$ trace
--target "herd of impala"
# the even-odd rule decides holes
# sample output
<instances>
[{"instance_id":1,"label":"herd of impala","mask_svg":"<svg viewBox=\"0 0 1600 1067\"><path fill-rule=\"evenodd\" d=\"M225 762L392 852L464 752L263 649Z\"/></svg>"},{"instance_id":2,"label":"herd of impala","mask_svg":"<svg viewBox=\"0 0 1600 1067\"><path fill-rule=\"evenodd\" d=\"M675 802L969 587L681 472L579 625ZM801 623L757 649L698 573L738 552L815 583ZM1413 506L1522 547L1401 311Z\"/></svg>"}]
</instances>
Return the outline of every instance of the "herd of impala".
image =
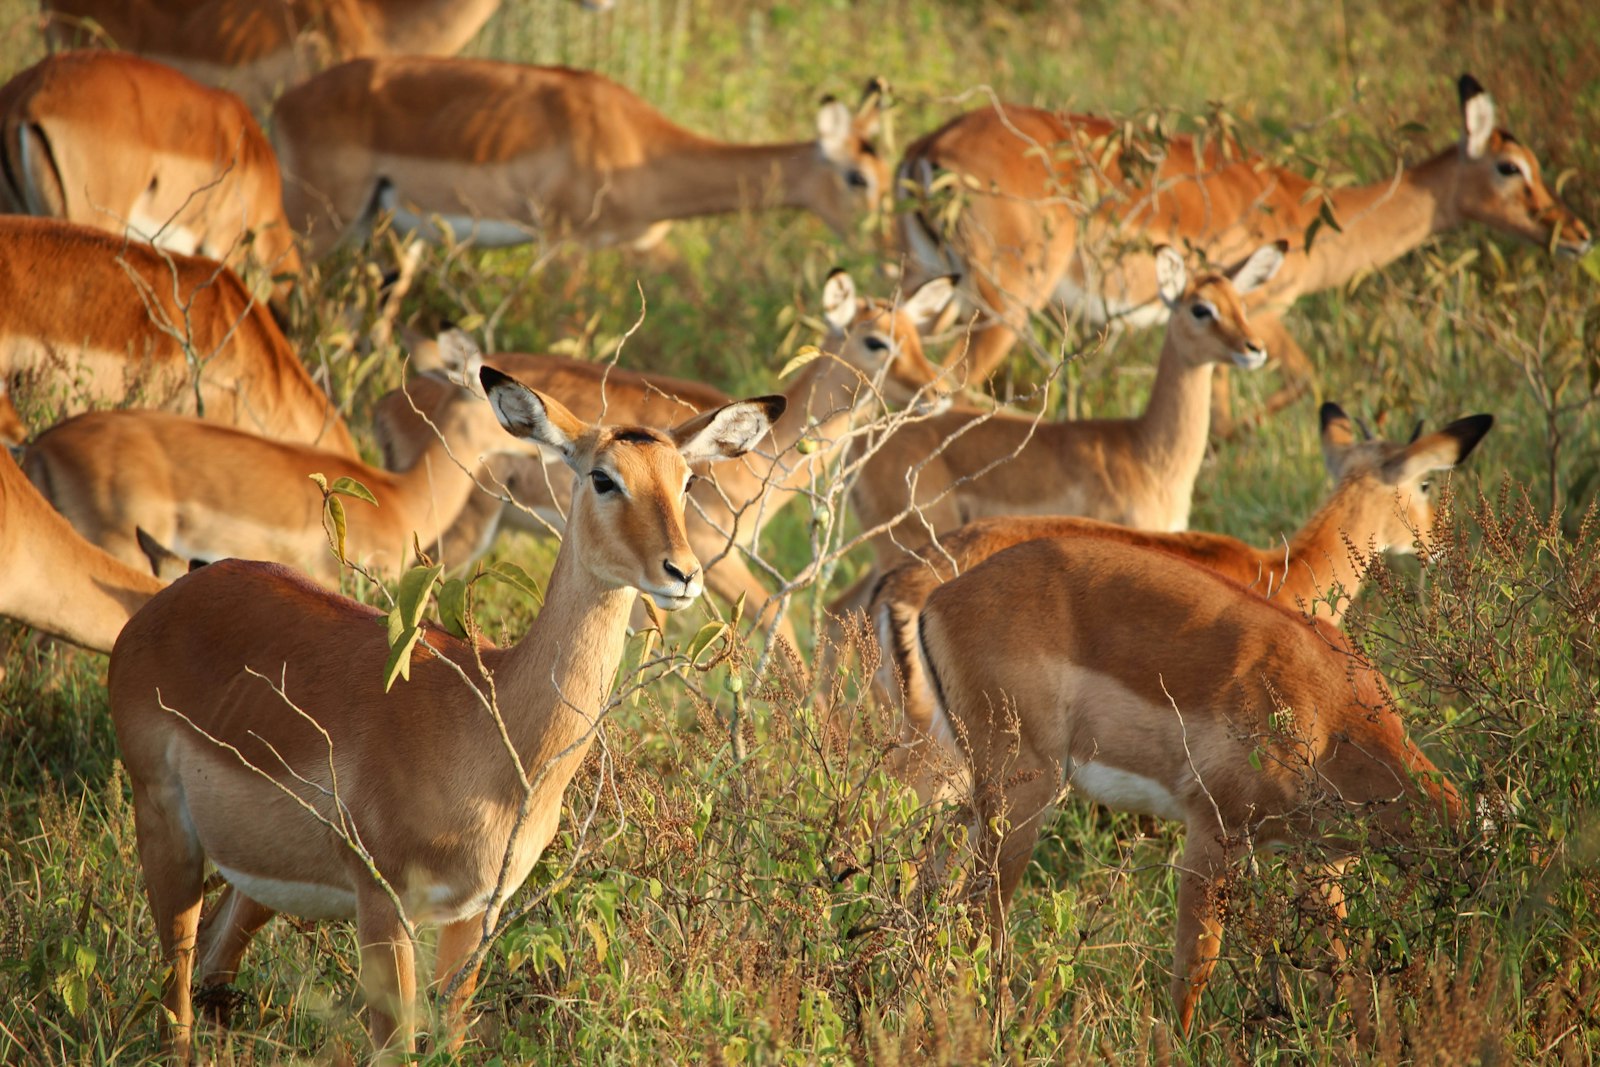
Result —
<instances>
[{"instance_id":1,"label":"herd of impala","mask_svg":"<svg viewBox=\"0 0 1600 1067\"><path fill-rule=\"evenodd\" d=\"M856 477L849 501L872 541L874 568L833 607L868 612L884 651L875 687L905 723L889 767L925 801L946 796L972 805L973 890L988 898L995 943L1044 818L1068 785L1110 806L1185 822L1172 994L1185 1033L1220 949L1219 885L1249 842L1324 841L1337 856L1351 812L1405 845L1429 823L1459 824L1461 797L1408 737L1379 676L1336 629L1374 553L1426 548L1434 522L1427 479L1462 462L1494 422L1476 414L1400 444L1373 439L1335 404L1322 405L1320 433L1335 491L1284 545L1262 549L1186 527L1219 396L1214 368L1258 368L1274 355L1289 376L1269 411L1303 393L1312 368L1280 318L1299 295L1340 284L1469 219L1563 253L1585 252L1590 231L1545 188L1535 154L1497 124L1493 101L1471 76L1460 78L1461 137L1379 183L1328 192L1227 142L1171 139L1155 167L1131 165L1110 121L991 102L916 140L893 171L874 146L885 87L874 80L857 108L825 100L812 139L770 144L723 143L679 127L625 88L594 72L451 57L494 12L499 0L44 1L51 44L113 43L123 50L58 51L0 88L0 425L19 461L0 460L0 613L110 656L110 707L135 806L139 854L168 975L165 1038L181 1061L192 1055L193 987L231 981L253 934L276 913L355 920L372 1038L382 1056L412 1048L415 922L438 924L437 982L454 990L445 1027L459 1041L484 935L555 833L563 794L594 738L640 593L668 611L711 591L753 604L759 627L794 642L791 624L750 565L764 523L840 463ZM546 355L483 354L454 330L440 336L441 364L378 403L374 437L386 467L363 463L353 433L277 325L307 261L364 238L380 216L422 236L497 245L548 238L649 247L675 219L768 206L803 207L840 233L889 205L905 284L894 301L861 298L848 274L833 273L820 295L829 338L778 395L734 401L710 385ZM380 505L350 513L348 556L393 576L419 537L457 567L486 552L501 521L563 531L541 612L525 638L503 651L429 628L406 682L384 689L389 643L375 610L341 596L312 472L361 481ZM1056 422L967 402L1046 307L1089 327L1166 325L1146 410L1136 417ZM944 363L930 362L919 339L960 316L970 328ZM207 863L228 885L200 923ZM166 583L173 560L218 561ZM855 432L889 410L891 433Z\"/></svg>"}]
</instances>

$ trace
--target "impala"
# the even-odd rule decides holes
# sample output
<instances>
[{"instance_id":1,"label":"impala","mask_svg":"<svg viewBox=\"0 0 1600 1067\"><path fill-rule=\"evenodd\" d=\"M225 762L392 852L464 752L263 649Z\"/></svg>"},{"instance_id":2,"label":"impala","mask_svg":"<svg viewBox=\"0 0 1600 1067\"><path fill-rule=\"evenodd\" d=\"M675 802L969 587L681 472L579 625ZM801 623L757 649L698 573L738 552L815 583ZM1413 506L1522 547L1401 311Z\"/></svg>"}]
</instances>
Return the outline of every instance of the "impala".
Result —
<instances>
[{"instance_id":1,"label":"impala","mask_svg":"<svg viewBox=\"0 0 1600 1067\"><path fill-rule=\"evenodd\" d=\"M0 216L0 378L21 410L61 417L93 406L130 403L191 413L278 439L306 443L354 456L358 450L332 402L313 381L267 311L231 271L213 261L181 255L55 220Z\"/></svg>"},{"instance_id":2,"label":"impala","mask_svg":"<svg viewBox=\"0 0 1600 1067\"><path fill-rule=\"evenodd\" d=\"M744 596L759 627L772 622L778 605L750 568L745 555L753 552L762 528L790 498L808 488L843 448L854 425L884 405L937 409L947 402L947 383L923 354L917 331L939 314L954 289L951 279L933 279L899 303L859 299L849 274L835 270L824 285L823 312L829 331L821 355L801 368L783 392L788 407L759 451L736 463L718 466L692 488L687 524L691 544L704 564L707 588L733 603ZM728 401L723 393L703 384L551 356L497 354L493 364L532 387L564 401L582 417L608 417L646 423L681 417ZM488 463L512 503L486 495L476 496L451 535L451 546L472 556L485 550L499 522L538 533L561 523L567 509L566 484L550 478L542 461L530 456L500 455ZM453 387L435 375L413 378L405 393L396 392L380 402L375 414L377 434L390 467L405 469L434 434L422 417L447 397ZM789 620L778 617L779 631L798 649ZM807 453L799 450L803 440L819 446Z\"/></svg>"},{"instance_id":3,"label":"impala","mask_svg":"<svg viewBox=\"0 0 1600 1067\"><path fill-rule=\"evenodd\" d=\"M237 952L273 910L315 919L355 917L371 1037L386 1052L410 1051L415 978L411 923L440 923L435 977L448 985L557 830L563 792L591 744L622 655L630 606L640 590L668 611L686 607L703 591L700 570L683 529L683 509L690 466L737 455L760 440L783 407L778 398L741 401L688 420L670 431L586 424L552 401L487 368L482 379L497 413L511 433L557 451L574 473L572 513L538 617L528 635L509 649L475 646L432 628L412 661L410 678L385 694L382 677L389 650L380 612L325 591L282 566L230 560L203 568L174 582L133 619L111 655L109 687L112 716L133 793L139 853L163 954L171 967L164 998L177 1058L189 1059L193 1014L190 987L206 863L215 864L254 923L244 930L227 915L207 929ZM464 1012L476 975L467 973L447 1010L453 1025ZM478 695L492 684L503 732Z\"/></svg>"},{"instance_id":4,"label":"impala","mask_svg":"<svg viewBox=\"0 0 1600 1067\"><path fill-rule=\"evenodd\" d=\"M771 204L810 210L841 234L863 210L877 208L888 174L871 140L878 127L881 82L870 83L858 116L837 100L823 102L814 141L751 145L714 141L675 125L627 89L594 72L481 60L407 57L357 60L331 69L281 97L274 108L273 131L287 183L286 204L290 223L307 235L312 255L321 255L347 236L364 234L379 211L393 211L397 226L439 239L439 227L487 246L523 243L544 234L646 248L661 240L673 220Z\"/></svg>"},{"instance_id":5,"label":"impala","mask_svg":"<svg viewBox=\"0 0 1600 1067\"><path fill-rule=\"evenodd\" d=\"M1362 583L1368 563L1376 554L1430 549L1435 518L1427 479L1462 462L1493 425L1493 416L1485 414L1460 419L1425 437L1418 431L1407 444L1357 439L1353 421L1336 404L1326 403L1321 412L1323 454L1329 472L1339 482L1330 496L1285 545L1257 548L1225 535L1201 532L1150 532L1077 517L1025 516L988 518L938 535L937 540L885 575L874 592L868 613L879 639L882 658L875 680L882 694L903 704L901 744L891 757L891 770L912 782L930 770L918 764L930 741L936 701L915 650L916 617L936 587L1010 547L1030 540L1098 538L1171 553L1215 572L1256 593L1337 626Z\"/></svg>"},{"instance_id":6,"label":"impala","mask_svg":"<svg viewBox=\"0 0 1600 1067\"><path fill-rule=\"evenodd\" d=\"M1255 369L1265 363L1267 354L1239 299L1270 278L1283 259L1280 245L1258 248L1230 278L1215 274L1189 280L1181 255L1166 246L1156 252L1161 298L1173 307L1146 411L1134 418L1046 422L1016 413L960 408L895 430L861 466L849 499L864 531L878 530L872 541L878 570L887 569L938 531L989 515L1058 514L1084 516L1151 530L1181 530L1187 527L1194 485L1205 451L1210 418L1209 399L1213 366L1222 362ZM864 606L878 575L874 570L831 606L835 612Z\"/></svg>"},{"instance_id":7,"label":"impala","mask_svg":"<svg viewBox=\"0 0 1600 1067\"><path fill-rule=\"evenodd\" d=\"M84 541L29 483L8 454L0 457L0 614L92 650L108 653L127 619L161 589L163 583L146 571L138 571Z\"/></svg>"},{"instance_id":8,"label":"impala","mask_svg":"<svg viewBox=\"0 0 1600 1067\"><path fill-rule=\"evenodd\" d=\"M1546 189L1535 154L1495 124L1495 104L1471 75L1459 79L1463 137L1423 162L1369 185L1323 191L1301 175L1212 141L1175 138L1145 183L1125 173L1119 123L1001 103L961 115L907 148L896 182L915 205L900 216L899 243L914 272L961 274L968 282L966 298L985 315L965 355L970 378L981 382L999 366L1032 313L1054 303L1090 324L1153 325L1168 314L1156 296L1155 244L1192 245L1213 262L1227 262L1266 241L1288 240L1291 251L1253 319L1270 349L1298 380L1273 397L1268 412L1289 404L1310 382L1311 364L1281 323L1281 316L1300 295L1339 285L1387 264L1441 232L1472 220L1536 244L1579 256L1589 247L1590 229ZM952 226L943 225L931 197L948 182L942 175L956 175L960 212ZM1325 203L1337 225L1313 229Z\"/></svg>"},{"instance_id":9,"label":"impala","mask_svg":"<svg viewBox=\"0 0 1600 1067\"><path fill-rule=\"evenodd\" d=\"M1111 807L1185 822L1172 993L1181 1029L1187 1033L1221 945L1223 886L1248 846L1314 841L1350 858L1356 852L1352 822L1364 816L1375 835L1414 845L1432 818L1458 819L1462 808L1456 791L1408 737L1380 676L1329 626L1247 592L1219 575L1168 554L1097 538L1035 540L1006 550L933 591L918 621L918 650L938 700L933 731L973 775L975 849L995 880L988 890L995 944L1004 944L1004 911L1027 866L1044 817L1065 784ZM1344 903L1335 885L1326 890L1337 916Z\"/></svg>"},{"instance_id":10,"label":"impala","mask_svg":"<svg viewBox=\"0 0 1600 1067\"><path fill-rule=\"evenodd\" d=\"M23 468L35 485L83 536L125 562L136 564L147 556L135 537L138 528L182 559L214 560L231 557L286 562L335 587L342 576L341 561L331 551L323 520L323 494L309 475L322 474L328 483L344 476L363 483L378 503L349 502L347 558L371 569L397 573L409 559L414 532L430 537L449 527L477 489L473 475L480 453L512 445L497 422L474 417L486 407L480 394L458 390L436 415L440 430L409 471L398 475L334 453L263 439L237 429L170 413L141 410L89 412L47 429L24 451Z\"/></svg>"},{"instance_id":11,"label":"impala","mask_svg":"<svg viewBox=\"0 0 1600 1067\"><path fill-rule=\"evenodd\" d=\"M48 35L58 48L112 42L120 49L152 57L204 83L230 88L258 110L266 107L276 94L332 62L364 55L453 54L460 50L500 6L501 0L179 0L44 0Z\"/></svg>"},{"instance_id":12,"label":"impala","mask_svg":"<svg viewBox=\"0 0 1600 1067\"><path fill-rule=\"evenodd\" d=\"M91 51L52 55L24 71L0 89L0 211L58 218L120 235L126 232L168 250L220 260L239 270L247 258L269 275L297 275L301 266L293 235L283 216L281 183L272 147L244 104L230 93L206 87L163 65L128 54ZM286 295L286 281L275 292Z\"/></svg>"}]
</instances>

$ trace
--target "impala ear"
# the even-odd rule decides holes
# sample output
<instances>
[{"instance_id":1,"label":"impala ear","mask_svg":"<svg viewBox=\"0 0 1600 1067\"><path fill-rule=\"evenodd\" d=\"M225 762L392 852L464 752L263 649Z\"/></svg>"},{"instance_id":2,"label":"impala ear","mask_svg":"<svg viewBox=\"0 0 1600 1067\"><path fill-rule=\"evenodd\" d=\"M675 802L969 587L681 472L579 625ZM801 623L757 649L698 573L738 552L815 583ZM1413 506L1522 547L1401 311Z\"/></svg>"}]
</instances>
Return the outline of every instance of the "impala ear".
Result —
<instances>
[{"instance_id":1,"label":"impala ear","mask_svg":"<svg viewBox=\"0 0 1600 1067\"><path fill-rule=\"evenodd\" d=\"M830 97L824 99L817 116L818 141L825 155L833 159L843 158L849 155L853 133L853 118L849 109L846 105Z\"/></svg>"},{"instance_id":2,"label":"impala ear","mask_svg":"<svg viewBox=\"0 0 1600 1067\"><path fill-rule=\"evenodd\" d=\"M1421 436L1406 447L1404 451L1383 465L1383 476L1386 483L1398 485L1417 478L1430 471L1453 468L1465 459L1493 426L1494 416L1487 414L1480 414L1459 419L1434 433Z\"/></svg>"},{"instance_id":3,"label":"impala ear","mask_svg":"<svg viewBox=\"0 0 1600 1067\"><path fill-rule=\"evenodd\" d=\"M903 302L903 310L920 332L931 326L953 297L958 276L950 275L933 278L924 283Z\"/></svg>"},{"instance_id":4,"label":"impala ear","mask_svg":"<svg viewBox=\"0 0 1600 1067\"><path fill-rule=\"evenodd\" d=\"M479 371L482 386L501 425L512 435L557 450L570 467L575 465L578 440L590 427L554 399L537 392L495 368L485 365Z\"/></svg>"},{"instance_id":5,"label":"impala ear","mask_svg":"<svg viewBox=\"0 0 1600 1067\"><path fill-rule=\"evenodd\" d=\"M842 268L835 268L828 276L823 289L823 311L825 320L832 329L839 332L845 331L855 319L857 308L856 289L853 280L847 271Z\"/></svg>"},{"instance_id":6,"label":"impala ear","mask_svg":"<svg viewBox=\"0 0 1600 1067\"><path fill-rule=\"evenodd\" d=\"M1353 420L1339 405L1330 401L1323 404L1319 412L1321 428L1321 443L1325 467L1334 478L1342 477L1344 461L1349 451L1356 443L1356 430Z\"/></svg>"},{"instance_id":7,"label":"impala ear","mask_svg":"<svg viewBox=\"0 0 1600 1067\"><path fill-rule=\"evenodd\" d=\"M1254 252L1228 276L1237 294L1242 296L1256 290L1270 280L1282 266L1289 246L1287 240L1280 240L1260 247Z\"/></svg>"},{"instance_id":8,"label":"impala ear","mask_svg":"<svg viewBox=\"0 0 1600 1067\"><path fill-rule=\"evenodd\" d=\"M459 328L451 327L439 333L436 339L438 354L452 382L480 396L484 395L482 389L479 372L483 366L483 354L481 348L469 334Z\"/></svg>"},{"instance_id":9,"label":"impala ear","mask_svg":"<svg viewBox=\"0 0 1600 1067\"><path fill-rule=\"evenodd\" d=\"M867 82L860 102L856 110L855 121L856 132L861 136L868 139L876 137L880 131L884 101L888 93L888 83L881 77L875 76Z\"/></svg>"},{"instance_id":10,"label":"impala ear","mask_svg":"<svg viewBox=\"0 0 1600 1067\"><path fill-rule=\"evenodd\" d=\"M734 402L693 417L668 432L687 463L691 465L738 457L756 446L770 431L773 423L782 415L788 401L781 394Z\"/></svg>"},{"instance_id":11,"label":"impala ear","mask_svg":"<svg viewBox=\"0 0 1600 1067\"><path fill-rule=\"evenodd\" d=\"M1468 159L1480 159L1486 152L1495 127L1496 115L1494 101L1472 75L1463 73L1458 84L1463 116L1463 148Z\"/></svg>"},{"instance_id":12,"label":"impala ear","mask_svg":"<svg viewBox=\"0 0 1600 1067\"><path fill-rule=\"evenodd\" d=\"M1169 309L1175 309L1187 286L1187 270L1181 254L1170 246L1162 244L1156 247L1154 254L1159 297Z\"/></svg>"}]
</instances>

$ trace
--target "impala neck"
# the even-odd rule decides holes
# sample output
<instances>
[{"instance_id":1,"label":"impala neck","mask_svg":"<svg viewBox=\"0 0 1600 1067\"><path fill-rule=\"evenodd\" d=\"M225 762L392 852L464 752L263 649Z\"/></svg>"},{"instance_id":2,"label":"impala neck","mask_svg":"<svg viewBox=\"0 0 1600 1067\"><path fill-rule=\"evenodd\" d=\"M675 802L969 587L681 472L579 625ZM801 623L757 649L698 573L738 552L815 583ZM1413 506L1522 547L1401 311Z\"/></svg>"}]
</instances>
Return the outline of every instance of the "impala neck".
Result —
<instances>
[{"instance_id":1,"label":"impala neck","mask_svg":"<svg viewBox=\"0 0 1600 1067\"><path fill-rule=\"evenodd\" d=\"M481 418L470 406L485 404L481 398L464 395L451 400L437 417L438 434L430 433L430 439L409 470L394 476L393 494L399 506L396 510L409 517L408 528L424 529L429 534L441 533L451 525L477 489L472 473L480 466L480 455L508 439L502 429L490 419Z\"/></svg>"},{"instance_id":2,"label":"impala neck","mask_svg":"<svg viewBox=\"0 0 1600 1067\"><path fill-rule=\"evenodd\" d=\"M755 145L731 144L687 135L680 143L657 158L649 169L649 185L640 192L644 200L653 204L652 217L668 220L731 212L756 206L808 207L807 184L819 166L818 146L812 141Z\"/></svg>"},{"instance_id":3,"label":"impala neck","mask_svg":"<svg viewBox=\"0 0 1600 1067\"><path fill-rule=\"evenodd\" d=\"M1314 239L1301 292L1310 292L1343 284L1362 271L1378 269L1419 246L1432 235L1457 225L1461 219L1453 207L1460 170L1459 148L1452 146L1435 156L1392 177L1368 185L1335 191L1331 196L1333 214L1343 232L1322 226ZM1285 235L1298 241L1304 234Z\"/></svg>"},{"instance_id":4,"label":"impala neck","mask_svg":"<svg viewBox=\"0 0 1600 1067\"><path fill-rule=\"evenodd\" d=\"M538 791L560 796L596 737L595 722L611 691L624 650L626 628L637 590L606 586L580 563L581 549L568 528L547 587L545 601L532 628L515 646L484 655L495 680L499 705L511 743L531 780L545 774Z\"/></svg>"},{"instance_id":5,"label":"impala neck","mask_svg":"<svg viewBox=\"0 0 1600 1067\"><path fill-rule=\"evenodd\" d=\"M1273 579L1275 584L1281 580L1281 592L1274 594L1290 603L1300 603L1320 618L1327 618L1337 627L1349 604L1359 590L1364 575L1365 551L1381 522L1374 510L1386 506L1368 486L1358 481L1343 483L1290 540L1287 573ZM1336 591L1342 594L1336 605L1330 609L1325 599ZM1283 554L1279 552L1273 570L1277 573L1283 566Z\"/></svg>"},{"instance_id":6,"label":"impala neck","mask_svg":"<svg viewBox=\"0 0 1600 1067\"><path fill-rule=\"evenodd\" d=\"M1208 361L1195 366L1181 351L1173 327L1168 327L1146 410L1135 422L1136 450L1155 481L1167 486L1183 501L1182 514L1187 517L1189 499L1205 453L1210 422L1210 398L1214 364Z\"/></svg>"},{"instance_id":7,"label":"impala neck","mask_svg":"<svg viewBox=\"0 0 1600 1067\"><path fill-rule=\"evenodd\" d=\"M369 30L371 35L382 40L390 54L403 55L407 54L449 56L457 53L473 38L500 6L501 0L388 0L384 5L372 5L363 18L374 25Z\"/></svg>"}]
</instances>

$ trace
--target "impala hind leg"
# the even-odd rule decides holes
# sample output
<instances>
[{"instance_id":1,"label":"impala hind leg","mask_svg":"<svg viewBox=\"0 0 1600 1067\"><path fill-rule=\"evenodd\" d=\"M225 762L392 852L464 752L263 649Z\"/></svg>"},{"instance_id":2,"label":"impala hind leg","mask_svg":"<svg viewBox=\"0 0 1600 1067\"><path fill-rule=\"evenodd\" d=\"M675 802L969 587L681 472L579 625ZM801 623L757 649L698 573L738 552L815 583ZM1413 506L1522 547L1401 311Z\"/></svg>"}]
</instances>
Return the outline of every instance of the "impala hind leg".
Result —
<instances>
[{"instance_id":1,"label":"impala hind leg","mask_svg":"<svg viewBox=\"0 0 1600 1067\"><path fill-rule=\"evenodd\" d=\"M1218 839L1216 828L1201 819L1190 822L1181 864L1177 905L1178 915L1174 954L1174 970L1171 989L1181 1032L1188 1036L1199 999L1212 973L1219 954L1223 930L1220 902L1232 866L1233 854Z\"/></svg>"},{"instance_id":2,"label":"impala hind leg","mask_svg":"<svg viewBox=\"0 0 1600 1067\"><path fill-rule=\"evenodd\" d=\"M204 856L183 811L180 798L155 789L141 788L136 782L133 793L138 849L150 905L164 957L170 967L162 1000L169 1018L162 1042L177 1063L188 1064L192 1053L193 1009L191 989L197 932L204 887Z\"/></svg>"},{"instance_id":3,"label":"impala hind leg","mask_svg":"<svg viewBox=\"0 0 1600 1067\"><path fill-rule=\"evenodd\" d=\"M253 938L276 912L226 884L213 906L201 921L198 939L196 983L199 991L197 997L210 1016L223 1025L227 1025L231 1011L231 999L226 990L236 979L241 960Z\"/></svg>"},{"instance_id":4,"label":"impala hind leg","mask_svg":"<svg viewBox=\"0 0 1600 1067\"><path fill-rule=\"evenodd\" d=\"M375 885L358 890L357 909L357 931L361 963L361 981L369 1013L369 1031L380 1061L387 1060L386 1053L410 1053L413 1049L413 1016L415 1000L415 946L390 897Z\"/></svg>"},{"instance_id":5,"label":"impala hind leg","mask_svg":"<svg viewBox=\"0 0 1600 1067\"><path fill-rule=\"evenodd\" d=\"M1024 758L1010 764L979 786L975 806L978 818L975 834L980 875L988 875L987 912L997 963L1003 961L1007 944L1006 916L1010 903L1030 864L1043 822L1057 794L1059 772L1043 762ZM1002 789L1001 780L1010 783Z\"/></svg>"}]
</instances>

